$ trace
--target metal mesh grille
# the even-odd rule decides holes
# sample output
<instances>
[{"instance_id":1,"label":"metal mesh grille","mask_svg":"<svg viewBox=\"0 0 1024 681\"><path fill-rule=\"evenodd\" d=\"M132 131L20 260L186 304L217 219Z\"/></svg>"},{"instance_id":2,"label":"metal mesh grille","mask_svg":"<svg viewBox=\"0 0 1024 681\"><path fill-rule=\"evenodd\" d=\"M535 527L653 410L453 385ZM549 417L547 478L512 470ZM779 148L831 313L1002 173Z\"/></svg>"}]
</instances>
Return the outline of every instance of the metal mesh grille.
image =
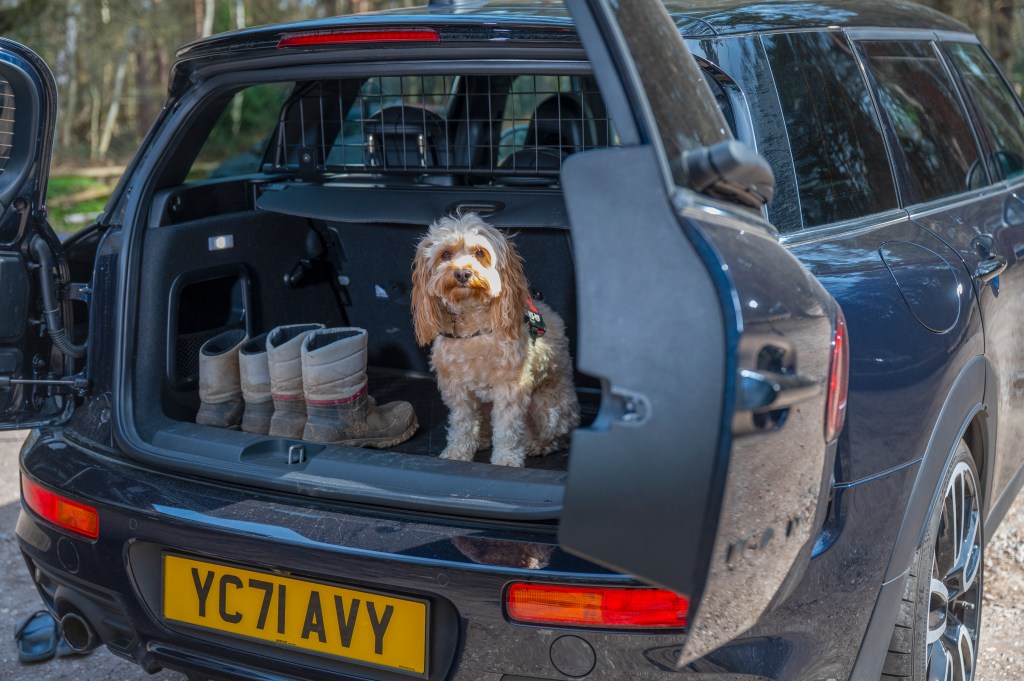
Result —
<instances>
[{"instance_id":1,"label":"metal mesh grille","mask_svg":"<svg viewBox=\"0 0 1024 681\"><path fill-rule=\"evenodd\" d=\"M10 159L13 142L15 115L15 109L14 94L7 80L0 79L0 175L4 171Z\"/></svg>"},{"instance_id":2,"label":"metal mesh grille","mask_svg":"<svg viewBox=\"0 0 1024 681\"><path fill-rule=\"evenodd\" d=\"M525 74L494 76L387 76L356 80L319 81L300 88L286 105L279 125L274 166L311 172L334 173L483 175L491 177L514 176L556 176L566 156L597 147L617 146L618 139L592 78L583 76Z\"/></svg>"}]
</instances>

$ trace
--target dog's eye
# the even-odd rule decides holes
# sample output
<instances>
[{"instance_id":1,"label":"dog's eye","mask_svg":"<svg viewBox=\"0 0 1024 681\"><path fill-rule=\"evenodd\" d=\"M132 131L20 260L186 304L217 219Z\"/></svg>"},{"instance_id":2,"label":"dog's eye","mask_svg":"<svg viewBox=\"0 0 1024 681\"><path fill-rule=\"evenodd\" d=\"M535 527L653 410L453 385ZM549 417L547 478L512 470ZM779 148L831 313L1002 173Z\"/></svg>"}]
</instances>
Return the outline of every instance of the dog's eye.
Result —
<instances>
[{"instance_id":1,"label":"dog's eye","mask_svg":"<svg viewBox=\"0 0 1024 681\"><path fill-rule=\"evenodd\" d=\"M446 261L451 259L453 254L449 251L447 250L442 252L441 256L442 260Z\"/></svg>"},{"instance_id":2,"label":"dog's eye","mask_svg":"<svg viewBox=\"0 0 1024 681\"><path fill-rule=\"evenodd\" d=\"M479 259L483 259L485 257L485 253L483 249L479 248L475 251L474 256Z\"/></svg>"}]
</instances>

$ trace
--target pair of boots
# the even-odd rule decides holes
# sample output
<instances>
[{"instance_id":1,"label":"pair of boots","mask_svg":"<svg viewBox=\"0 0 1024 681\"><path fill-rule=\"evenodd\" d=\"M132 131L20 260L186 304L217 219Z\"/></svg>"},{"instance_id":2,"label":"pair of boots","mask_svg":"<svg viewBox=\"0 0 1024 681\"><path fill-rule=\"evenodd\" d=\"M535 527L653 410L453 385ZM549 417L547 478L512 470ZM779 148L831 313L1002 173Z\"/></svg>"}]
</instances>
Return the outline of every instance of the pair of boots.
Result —
<instances>
[{"instance_id":1,"label":"pair of boots","mask_svg":"<svg viewBox=\"0 0 1024 681\"><path fill-rule=\"evenodd\" d=\"M419 425L409 402L397 401L380 406L367 392L367 331L356 327L325 328L320 324L299 324L280 327L249 340L243 330L225 332L206 342L200 350L200 409L196 418L197 423L227 428L240 428L246 432L314 441L383 448L397 445L409 439Z\"/></svg>"}]
</instances>

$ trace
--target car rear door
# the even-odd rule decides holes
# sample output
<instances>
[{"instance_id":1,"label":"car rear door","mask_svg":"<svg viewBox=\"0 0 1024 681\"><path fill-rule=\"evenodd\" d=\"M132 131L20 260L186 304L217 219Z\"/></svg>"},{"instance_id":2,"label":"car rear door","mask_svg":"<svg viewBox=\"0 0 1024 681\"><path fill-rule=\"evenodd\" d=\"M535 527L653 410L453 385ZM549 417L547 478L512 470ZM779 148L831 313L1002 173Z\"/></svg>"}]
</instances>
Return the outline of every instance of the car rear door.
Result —
<instances>
[{"instance_id":1,"label":"car rear door","mask_svg":"<svg viewBox=\"0 0 1024 681\"><path fill-rule=\"evenodd\" d=\"M568 3L623 146L573 155L563 164L562 183L571 223L579 291L578 369L602 379L602 407L595 424L574 434L560 533L561 544L570 552L688 596L691 605L680 665L698 658L748 630L772 603L783 597L803 572L828 499L836 433L826 436L826 403L834 350L836 306L812 276L780 247L774 232L754 210L709 202L688 188L693 180L686 160L731 137L713 97L663 6L653 1L572 0Z\"/></svg>"},{"instance_id":2,"label":"car rear door","mask_svg":"<svg viewBox=\"0 0 1024 681\"><path fill-rule=\"evenodd\" d=\"M45 201L56 111L56 87L47 65L29 49L10 40L0 39L0 430L48 425L66 419L72 409L71 391L85 389L85 378L75 375L75 359L84 355L84 348L74 344L65 324L70 318L70 297L66 289L68 270L60 242L47 223Z\"/></svg>"}]
</instances>

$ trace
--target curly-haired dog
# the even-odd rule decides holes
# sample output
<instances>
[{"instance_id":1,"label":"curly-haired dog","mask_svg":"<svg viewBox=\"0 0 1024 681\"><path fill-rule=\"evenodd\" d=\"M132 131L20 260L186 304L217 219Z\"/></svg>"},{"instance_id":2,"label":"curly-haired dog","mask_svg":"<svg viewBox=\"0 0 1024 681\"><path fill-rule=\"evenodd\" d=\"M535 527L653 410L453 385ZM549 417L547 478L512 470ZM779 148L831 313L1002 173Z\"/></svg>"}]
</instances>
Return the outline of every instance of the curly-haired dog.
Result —
<instances>
[{"instance_id":1,"label":"curly-haired dog","mask_svg":"<svg viewBox=\"0 0 1024 681\"><path fill-rule=\"evenodd\" d=\"M525 456L544 455L566 447L571 431L579 424L579 407L572 379L572 367L563 320L545 304L531 301L521 258L505 235L473 214L436 220L418 244L413 270L412 310L417 341L422 345L432 344L431 361L443 400L450 410L447 443L441 458L470 461L476 452L494 444L490 463L509 466L524 466Z\"/></svg>"}]
</instances>

